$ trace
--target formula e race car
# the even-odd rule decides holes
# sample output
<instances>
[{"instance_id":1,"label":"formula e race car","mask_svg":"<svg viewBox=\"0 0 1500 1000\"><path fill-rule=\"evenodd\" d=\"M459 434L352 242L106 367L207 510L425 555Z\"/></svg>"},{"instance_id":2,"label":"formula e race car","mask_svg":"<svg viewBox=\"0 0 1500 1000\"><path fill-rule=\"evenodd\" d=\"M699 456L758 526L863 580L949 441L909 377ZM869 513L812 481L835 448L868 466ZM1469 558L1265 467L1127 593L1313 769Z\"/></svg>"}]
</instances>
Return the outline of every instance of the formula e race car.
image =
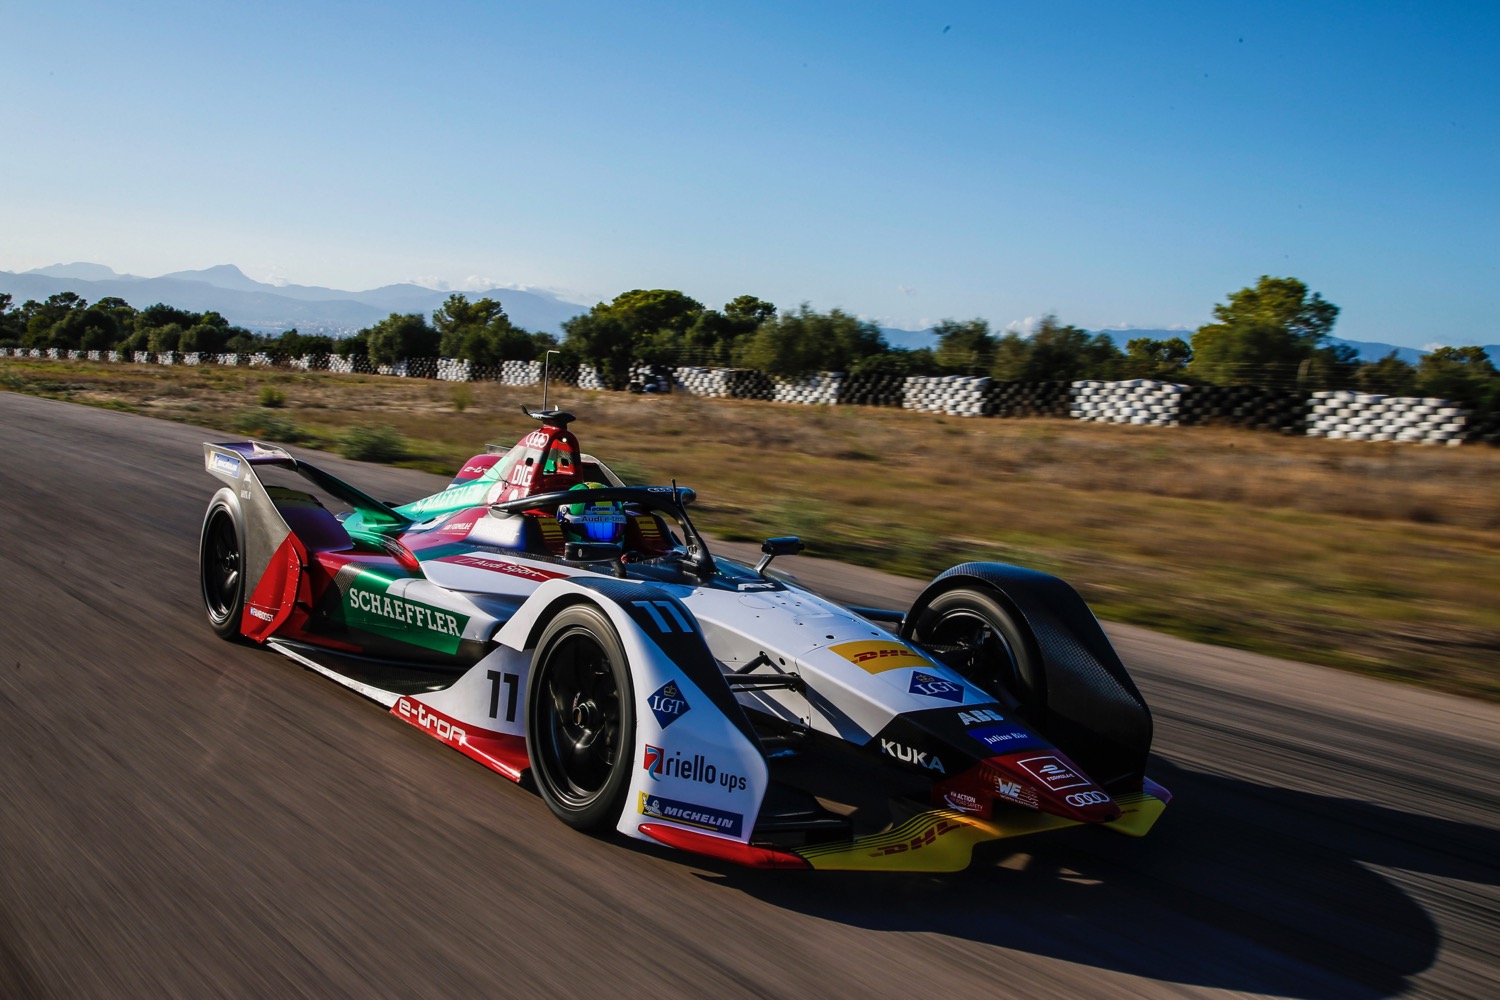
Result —
<instances>
[{"instance_id":1,"label":"formula e race car","mask_svg":"<svg viewBox=\"0 0 1500 1000\"><path fill-rule=\"evenodd\" d=\"M1144 774L1152 733L1150 712L1090 610L1072 588L1054 577L1010 565L968 562L939 575L907 612L835 604L769 568L774 557L802 550L798 538L769 538L755 567L714 556L687 514L696 494L679 486L630 486L578 445L568 412L530 411L540 425L511 448L493 448L467 461L446 490L392 507L280 449L251 442L204 444L206 469L224 484L208 505L199 541L201 586L210 627L223 638L259 642L387 707L393 715L511 779L531 782L556 817L578 830L608 831L746 865L779 868L951 871L966 868L977 843L1081 824L1144 835L1171 797Z\"/></svg>"}]
</instances>

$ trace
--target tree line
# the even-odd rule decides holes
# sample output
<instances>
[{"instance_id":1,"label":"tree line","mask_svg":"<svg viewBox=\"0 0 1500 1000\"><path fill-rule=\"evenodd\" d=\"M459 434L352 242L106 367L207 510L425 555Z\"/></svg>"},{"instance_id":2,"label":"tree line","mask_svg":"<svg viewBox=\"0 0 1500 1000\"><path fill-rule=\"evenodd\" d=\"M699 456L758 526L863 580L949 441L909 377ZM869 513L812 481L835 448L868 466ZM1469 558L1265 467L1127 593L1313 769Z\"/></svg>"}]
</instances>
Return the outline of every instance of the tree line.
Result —
<instances>
[{"instance_id":1,"label":"tree line","mask_svg":"<svg viewBox=\"0 0 1500 1000\"><path fill-rule=\"evenodd\" d=\"M1441 397L1478 410L1500 410L1500 375L1482 347L1438 348L1413 366L1393 353L1375 362L1360 362L1353 347L1329 342L1340 309L1297 279L1262 276L1256 284L1231 293L1190 338L1132 338L1122 351L1107 334L1093 334L1047 315L1031 335L993 331L985 319L945 320L935 327L933 346L906 351L888 344L877 326L836 308L822 313L805 304L787 311L753 295L742 295L715 310L677 290L630 290L563 323L564 338L522 329L511 322L498 299L454 294L430 316L395 313L351 336L338 338L287 331L277 336L258 335L230 324L216 312L194 313L159 304L138 310L116 297L90 304L70 291L12 308L11 296L0 293L0 346L123 351L366 355L377 365L408 358L451 357L483 365L538 358L546 350L559 349L565 363L591 364L610 388L624 388L637 365L735 366L786 376L821 371L898 375L984 375L1007 381L1061 381L1154 378L1189 384L1254 384L1303 390L1352 389L1373 393Z\"/></svg>"}]
</instances>

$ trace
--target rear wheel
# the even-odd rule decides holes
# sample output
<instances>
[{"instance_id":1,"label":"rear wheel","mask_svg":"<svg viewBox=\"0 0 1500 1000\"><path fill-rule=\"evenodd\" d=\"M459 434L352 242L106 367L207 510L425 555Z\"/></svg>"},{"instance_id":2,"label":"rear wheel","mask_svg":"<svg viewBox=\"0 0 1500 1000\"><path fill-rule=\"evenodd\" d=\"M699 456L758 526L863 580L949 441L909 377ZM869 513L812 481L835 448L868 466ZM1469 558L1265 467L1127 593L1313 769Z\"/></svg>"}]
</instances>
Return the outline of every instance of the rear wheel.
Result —
<instances>
[{"instance_id":1,"label":"rear wheel","mask_svg":"<svg viewBox=\"0 0 1500 1000\"><path fill-rule=\"evenodd\" d=\"M579 830L602 831L618 823L628 790L630 765L634 757L635 715L633 692L623 646L606 615L591 605L575 605L559 613L546 628L538 643L529 685L527 713L527 740L532 772L542 799L561 821Z\"/></svg>"},{"instance_id":2,"label":"rear wheel","mask_svg":"<svg viewBox=\"0 0 1500 1000\"><path fill-rule=\"evenodd\" d=\"M919 613L911 636L916 643L1002 702L1015 701L1037 721L1046 705L1045 677L1040 658L1035 652L1029 634L1015 613L991 591L977 588L959 588L939 594Z\"/></svg>"},{"instance_id":3,"label":"rear wheel","mask_svg":"<svg viewBox=\"0 0 1500 1000\"><path fill-rule=\"evenodd\" d=\"M205 515L200 538L200 586L209 624L217 635L227 640L239 639L245 599L244 555L239 517L232 495L226 490L215 496Z\"/></svg>"}]
</instances>

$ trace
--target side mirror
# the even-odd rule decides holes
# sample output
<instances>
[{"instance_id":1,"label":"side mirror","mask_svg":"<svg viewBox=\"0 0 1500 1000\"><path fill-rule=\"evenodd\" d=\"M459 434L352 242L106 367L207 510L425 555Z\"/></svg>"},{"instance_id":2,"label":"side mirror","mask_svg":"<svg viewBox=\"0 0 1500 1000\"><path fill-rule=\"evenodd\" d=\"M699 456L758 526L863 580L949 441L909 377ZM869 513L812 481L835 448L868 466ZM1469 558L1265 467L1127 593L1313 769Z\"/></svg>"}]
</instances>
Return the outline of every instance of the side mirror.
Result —
<instances>
[{"instance_id":1,"label":"side mirror","mask_svg":"<svg viewBox=\"0 0 1500 1000\"><path fill-rule=\"evenodd\" d=\"M795 555L801 553L805 548L799 537L792 536L768 538L762 542L761 550L764 554L762 558L755 566L755 571L762 576L775 556L786 555Z\"/></svg>"}]
</instances>

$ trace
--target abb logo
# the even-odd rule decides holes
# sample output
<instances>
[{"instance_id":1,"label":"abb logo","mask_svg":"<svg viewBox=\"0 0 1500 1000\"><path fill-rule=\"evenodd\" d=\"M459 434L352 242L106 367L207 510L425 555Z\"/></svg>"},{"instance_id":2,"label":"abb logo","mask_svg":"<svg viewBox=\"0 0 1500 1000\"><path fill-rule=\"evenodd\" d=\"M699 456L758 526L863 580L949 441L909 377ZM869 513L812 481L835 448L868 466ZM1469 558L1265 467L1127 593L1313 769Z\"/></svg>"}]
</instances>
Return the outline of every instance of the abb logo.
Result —
<instances>
[{"instance_id":1,"label":"abb logo","mask_svg":"<svg viewBox=\"0 0 1500 1000\"><path fill-rule=\"evenodd\" d=\"M942 835L960 828L962 824L949 820L941 820L922 833L905 842L885 846L869 853L869 857L882 857L917 850L932 844Z\"/></svg>"}]
</instances>

